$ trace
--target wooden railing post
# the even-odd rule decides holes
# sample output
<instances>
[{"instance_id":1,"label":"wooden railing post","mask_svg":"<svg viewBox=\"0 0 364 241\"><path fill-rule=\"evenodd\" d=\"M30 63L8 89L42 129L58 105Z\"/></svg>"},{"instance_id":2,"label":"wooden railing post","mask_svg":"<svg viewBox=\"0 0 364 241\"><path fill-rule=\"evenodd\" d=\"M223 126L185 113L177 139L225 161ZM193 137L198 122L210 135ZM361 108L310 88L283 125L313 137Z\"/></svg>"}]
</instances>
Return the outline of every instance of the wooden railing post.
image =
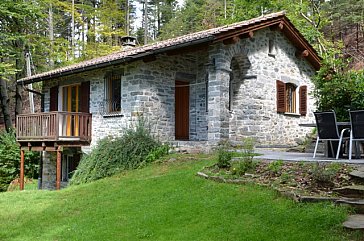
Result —
<instances>
[{"instance_id":1,"label":"wooden railing post","mask_svg":"<svg viewBox=\"0 0 364 241\"><path fill-rule=\"evenodd\" d=\"M56 190L60 190L61 184L61 158L62 152L58 147L57 153L56 170Z\"/></svg>"},{"instance_id":2,"label":"wooden railing post","mask_svg":"<svg viewBox=\"0 0 364 241\"><path fill-rule=\"evenodd\" d=\"M24 150L21 149L20 154L21 154L20 167L20 190L24 190Z\"/></svg>"}]
</instances>

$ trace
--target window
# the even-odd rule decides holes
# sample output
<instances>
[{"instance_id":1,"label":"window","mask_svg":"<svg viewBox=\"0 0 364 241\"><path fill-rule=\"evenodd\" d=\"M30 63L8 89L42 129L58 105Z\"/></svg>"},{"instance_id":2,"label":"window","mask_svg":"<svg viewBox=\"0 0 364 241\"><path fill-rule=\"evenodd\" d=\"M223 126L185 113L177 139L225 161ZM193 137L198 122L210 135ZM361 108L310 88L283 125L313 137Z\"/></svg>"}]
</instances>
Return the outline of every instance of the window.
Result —
<instances>
[{"instance_id":1,"label":"window","mask_svg":"<svg viewBox=\"0 0 364 241\"><path fill-rule=\"evenodd\" d=\"M121 74L111 74L105 77L105 91L104 108L104 112L107 114L113 113L117 113L121 112Z\"/></svg>"},{"instance_id":2,"label":"window","mask_svg":"<svg viewBox=\"0 0 364 241\"><path fill-rule=\"evenodd\" d=\"M275 39L274 36L270 36L268 42L268 55L272 57L275 57L276 53Z\"/></svg>"},{"instance_id":3,"label":"window","mask_svg":"<svg viewBox=\"0 0 364 241\"><path fill-rule=\"evenodd\" d=\"M292 113L296 113L296 87L294 84L288 83L286 85L285 96L286 94L286 111L284 112Z\"/></svg>"},{"instance_id":4,"label":"window","mask_svg":"<svg viewBox=\"0 0 364 241\"><path fill-rule=\"evenodd\" d=\"M301 86L298 89L297 86L295 84L291 83L285 83L281 81L277 80L276 85L277 91L276 89L277 97L277 112L280 113L284 113L299 114L303 116L305 116L307 112L307 86ZM297 113L297 102L299 102L299 113ZM299 89L298 93L297 92L297 88L298 90ZM298 97L297 99L297 93Z\"/></svg>"}]
</instances>

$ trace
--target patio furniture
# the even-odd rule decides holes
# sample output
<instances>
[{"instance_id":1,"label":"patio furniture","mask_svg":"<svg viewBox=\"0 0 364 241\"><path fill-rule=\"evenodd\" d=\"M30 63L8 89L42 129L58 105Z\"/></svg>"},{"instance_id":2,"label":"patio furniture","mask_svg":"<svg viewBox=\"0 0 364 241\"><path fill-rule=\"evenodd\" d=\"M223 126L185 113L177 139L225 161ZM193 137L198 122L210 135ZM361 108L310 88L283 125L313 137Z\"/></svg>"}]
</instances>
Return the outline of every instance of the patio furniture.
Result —
<instances>
[{"instance_id":1,"label":"patio furniture","mask_svg":"<svg viewBox=\"0 0 364 241\"><path fill-rule=\"evenodd\" d=\"M347 137L344 137L344 133L350 130L346 128L341 131L340 136L339 133L338 128L336 120L336 115L334 111L329 111L331 112L314 112L315 117L316 121L317 133L317 137L313 158L315 158L319 141L328 141L330 145L333 156L335 155L334 149L333 146L332 141L338 141L339 143L336 154L336 159L338 159L341 147L342 142L343 138L348 139Z\"/></svg>"},{"instance_id":2,"label":"patio furniture","mask_svg":"<svg viewBox=\"0 0 364 241\"><path fill-rule=\"evenodd\" d=\"M351 160L352 154L352 143L358 141L364 141L364 110L359 110L355 111L350 111L350 115L351 127L349 145L349 161ZM357 150L360 148L356 148L356 150L359 154L359 158L360 156L360 152Z\"/></svg>"}]
</instances>

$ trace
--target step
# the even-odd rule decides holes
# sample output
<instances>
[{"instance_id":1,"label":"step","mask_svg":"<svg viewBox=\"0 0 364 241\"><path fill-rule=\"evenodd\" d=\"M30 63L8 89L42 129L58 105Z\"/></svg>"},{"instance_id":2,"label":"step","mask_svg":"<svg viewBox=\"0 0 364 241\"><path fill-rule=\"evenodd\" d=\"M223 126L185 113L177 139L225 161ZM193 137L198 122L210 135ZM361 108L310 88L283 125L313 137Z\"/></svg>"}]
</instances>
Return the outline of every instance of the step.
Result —
<instances>
[{"instance_id":1,"label":"step","mask_svg":"<svg viewBox=\"0 0 364 241\"><path fill-rule=\"evenodd\" d=\"M351 186L345 186L340 188L336 188L332 190L340 195L344 197L364 199L364 185L353 185Z\"/></svg>"},{"instance_id":2,"label":"step","mask_svg":"<svg viewBox=\"0 0 364 241\"><path fill-rule=\"evenodd\" d=\"M364 230L364 215L358 214L354 215L352 215L348 217L348 218L343 224L344 227L349 229L358 230Z\"/></svg>"},{"instance_id":3,"label":"step","mask_svg":"<svg viewBox=\"0 0 364 241\"><path fill-rule=\"evenodd\" d=\"M351 172L350 171L349 175L354 177L357 178L364 179L364 171L359 170L355 170Z\"/></svg>"},{"instance_id":4,"label":"step","mask_svg":"<svg viewBox=\"0 0 364 241\"><path fill-rule=\"evenodd\" d=\"M338 203L348 205L356 209L356 213L360 214L364 214L364 199L352 199L346 198L348 199L339 199L334 202Z\"/></svg>"}]
</instances>

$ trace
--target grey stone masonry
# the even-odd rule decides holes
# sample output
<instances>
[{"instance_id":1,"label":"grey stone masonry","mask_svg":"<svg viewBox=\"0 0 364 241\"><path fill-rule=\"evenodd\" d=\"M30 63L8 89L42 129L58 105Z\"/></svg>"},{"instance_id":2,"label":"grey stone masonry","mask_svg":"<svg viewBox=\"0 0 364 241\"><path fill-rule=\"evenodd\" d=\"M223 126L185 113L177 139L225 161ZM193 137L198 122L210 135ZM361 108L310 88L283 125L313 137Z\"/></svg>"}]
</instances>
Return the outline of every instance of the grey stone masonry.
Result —
<instances>
[{"instance_id":1,"label":"grey stone masonry","mask_svg":"<svg viewBox=\"0 0 364 241\"><path fill-rule=\"evenodd\" d=\"M223 139L239 140L245 137L254 137L260 145L271 146L296 145L311 129L299 126L300 123L314 122L312 111L316 108L310 91L314 88L310 80L315 73L313 67L303 58L299 58L295 56L296 49L281 32L268 29L255 31L253 38L242 39L234 44L224 44L220 42L209 46L208 51L202 50L196 52L173 55L161 54L156 56L156 60L144 62L141 60L63 77L45 82L43 88L45 95L45 111L49 110L49 101L50 88L54 86L62 86L85 81L90 81L90 111L92 115L92 146L96 144L99 139L110 135L114 136L122 134L125 129L133 126L140 115L148 119L151 125L153 133L162 141L175 141L175 80L185 81L190 86L189 109L189 140L194 141L206 141L213 145ZM112 72L123 73L121 77L121 115L105 116L103 112L105 95L105 76ZM277 114L276 99L276 80L294 84L297 88L297 104L295 113ZM298 88L305 84L309 91L307 116L298 115ZM273 40L274 46L270 46Z\"/></svg>"},{"instance_id":2,"label":"grey stone masonry","mask_svg":"<svg viewBox=\"0 0 364 241\"><path fill-rule=\"evenodd\" d=\"M245 137L252 137L262 146L293 146L302 140L311 129L299 126L300 123L315 122L312 113L315 109L314 101L310 92L313 88L311 79L315 72L313 67L304 59L295 56L296 49L281 32L265 29L254 32L254 38L241 39L238 43L229 45L217 44L210 49L209 54L210 61L214 63L209 72L209 142L213 143L226 138L226 128L230 140L238 141ZM296 110L292 113L277 113L276 98L276 80L294 84L296 88ZM299 87L304 85L308 87L309 93L307 103L307 115L302 117L299 113ZM270 40L274 40L274 51L269 52L269 44Z\"/></svg>"},{"instance_id":3,"label":"grey stone masonry","mask_svg":"<svg viewBox=\"0 0 364 241\"><path fill-rule=\"evenodd\" d=\"M43 151L43 160L42 179L42 189L51 190L55 189L56 183L56 152L51 152Z\"/></svg>"}]
</instances>

